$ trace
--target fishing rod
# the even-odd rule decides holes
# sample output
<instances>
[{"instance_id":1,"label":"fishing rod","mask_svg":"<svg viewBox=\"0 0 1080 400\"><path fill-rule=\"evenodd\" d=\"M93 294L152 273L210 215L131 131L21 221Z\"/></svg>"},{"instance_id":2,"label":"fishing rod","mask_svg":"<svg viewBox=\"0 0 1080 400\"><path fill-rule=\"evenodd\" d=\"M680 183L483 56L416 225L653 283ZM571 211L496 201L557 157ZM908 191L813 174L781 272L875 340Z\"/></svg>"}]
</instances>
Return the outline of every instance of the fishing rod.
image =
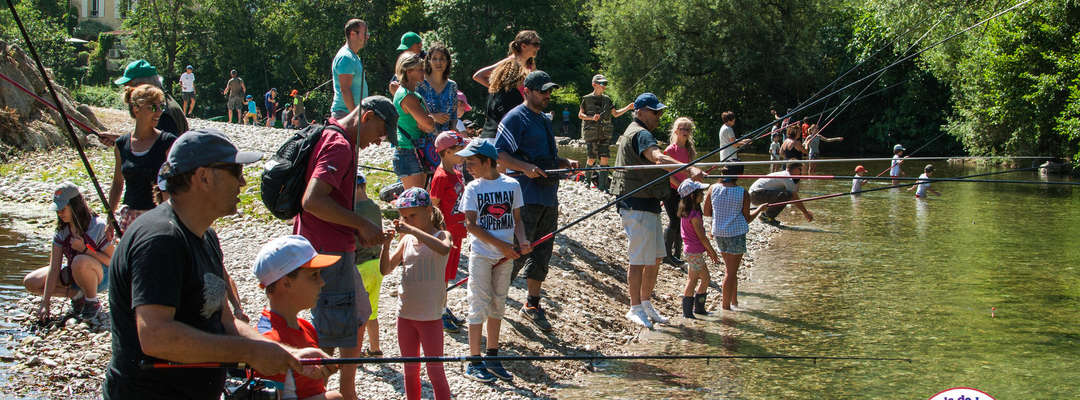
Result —
<instances>
[{"instance_id":1,"label":"fishing rod","mask_svg":"<svg viewBox=\"0 0 1080 400\"><path fill-rule=\"evenodd\" d=\"M785 179L790 178L794 179L817 180L841 180L856 179L872 181L876 180L887 181L918 181L914 183L905 185L906 186L912 186L916 184L934 182L956 182L989 183L1030 184L1053 185L1062 185L1079 186L1080 182L1064 181L1044 181L1022 180L969 179L962 177L925 178L907 177L880 177L858 176L816 175L792 175L779 177ZM735 178L740 179L745 179L778 178L778 176L762 175L707 175L706 178L715 179Z\"/></svg>"},{"instance_id":2,"label":"fishing rod","mask_svg":"<svg viewBox=\"0 0 1080 400\"><path fill-rule=\"evenodd\" d=\"M774 203L768 203L765 207L771 207L804 202L831 198L849 195L853 195L882 190L912 186L914 184L897 184L875 188L849 192L843 193L837 193L807 198ZM1031 167L1027 168L1023 168L977 174L953 178L951 179L962 179L985 176L1026 171L1039 169L1037 167Z\"/></svg>"},{"instance_id":3,"label":"fishing rod","mask_svg":"<svg viewBox=\"0 0 1080 400\"><path fill-rule=\"evenodd\" d=\"M948 131L942 131L941 133L925 143L921 146L915 150L910 153L909 152L909 156L905 156L898 161L897 164L902 164L906 160L910 158L910 156L915 154L935 141L939 138L943 137ZM886 172L888 172L893 166L890 162L890 166L875 175L875 177L880 177Z\"/></svg>"},{"instance_id":4,"label":"fishing rod","mask_svg":"<svg viewBox=\"0 0 1080 400\"><path fill-rule=\"evenodd\" d=\"M377 358L373 357L359 358L308 358L300 359L300 364L305 366L318 365L394 364L399 363L460 362L505 361L509 362L520 361L586 361L609 360L704 360L708 361L728 359L745 360L759 359L772 360L796 360L829 361L897 361L912 362L911 358L835 356L751 355L603 355L599 355L509 356L451 356L401 357ZM155 362L145 360L139 364L142 370L165 369L223 368L238 369L251 368L247 363L227 363L215 362L193 363Z\"/></svg>"},{"instance_id":5,"label":"fishing rod","mask_svg":"<svg viewBox=\"0 0 1080 400\"><path fill-rule=\"evenodd\" d=\"M25 28L15 8L12 0L7 0L8 7L25 41L26 46L30 53L47 87L56 106L53 107L59 114L70 139L77 152L104 207L107 219L118 235L122 234L122 230L111 211L110 204L99 183L84 150L69 121L70 116L58 105L62 105L52 81L49 77Z\"/></svg>"},{"instance_id":6,"label":"fishing rod","mask_svg":"<svg viewBox=\"0 0 1080 400\"><path fill-rule=\"evenodd\" d=\"M21 91L30 96L42 104L56 111L59 111L55 105L47 100L39 96L1 72L0 73L0 78L8 82ZM90 127L71 116L63 112L61 115L77 125L82 129L88 132L88 134L100 137L100 134Z\"/></svg>"},{"instance_id":7,"label":"fishing rod","mask_svg":"<svg viewBox=\"0 0 1080 400\"><path fill-rule=\"evenodd\" d=\"M598 214L616 204L653 185L668 181L669 177L686 169L745 139L751 138L775 124L775 120L738 138L734 141L710 151L687 164L663 164L663 168L676 168L649 182L634 189L606 204L531 242L530 246L535 246L553 238L555 234L562 232L579 223ZM892 68L902 62L911 59L995 18L1032 1L1033 0L1023 0L1023 1L948 36L920 50L890 64L831 93L809 103L802 107L790 110L783 116L776 119L782 120L791 116L853 86L875 75ZM448 291L465 283L470 279L466 277L448 288ZM504 257L496 262L493 267L500 265L508 259Z\"/></svg>"},{"instance_id":8,"label":"fishing rod","mask_svg":"<svg viewBox=\"0 0 1080 400\"><path fill-rule=\"evenodd\" d=\"M758 161L730 161L670 164L637 165L627 166L612 166L558 169L547 170L543 172L550 174L565 173L583 171L620 170L636 170L659 169L690 165L691 164L704 167L713 167L733 165L766 165L787 164L793 162L803 162L807 160L760 160ZM992 156L969 156L953 157L943 156L941 157L913 157L909 160L970 160L993 159L1047 159L1052 158L1047 156L1016 156L1012 157ZM892 158L876 157L878 158L854 158L820 159L812 160L817 163L875 162L880 161L891 161Z\"/></svg>"},{"instance_id":9,"label":"fishing rod","mask_svg":"<svg viewBox=\"0 0 1080 400\"><path fill-rule=\"evenodd\" d=\"M380 171L394 173L394 171L390 169L383 168L364 165L358 165L358 167L366 169Z\"/></svg>"}]
</instances>

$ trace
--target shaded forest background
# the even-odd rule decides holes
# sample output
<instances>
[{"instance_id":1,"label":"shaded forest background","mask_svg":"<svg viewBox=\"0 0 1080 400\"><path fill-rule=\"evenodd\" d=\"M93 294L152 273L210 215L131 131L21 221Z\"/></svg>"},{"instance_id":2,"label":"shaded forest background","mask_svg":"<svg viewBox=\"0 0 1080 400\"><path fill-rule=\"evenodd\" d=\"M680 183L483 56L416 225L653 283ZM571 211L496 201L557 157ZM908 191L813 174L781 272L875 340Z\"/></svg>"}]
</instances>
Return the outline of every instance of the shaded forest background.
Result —
<instances>
[{"instance_id":1,"label":"shaded forest background","mask_svg":"<svg viewBox=\"0 0 1080 400\"><path fill-rule=\"evenodd\" d=\"M283 94L294 88L304 92L329 79L330 60L344 41L342 27L350 17L367 21L371 36L361 54L373 92L385 94L402 32L417 31L425 38L425 47L436 41L449 45L453 54L452 76L475 106L484 106L485 89L471 80L472 72L505 56L508 44L518 30L536 29L543 40L537 64L563 86L550 105L558 129L563 108L571 110L571 136L577 136L577 99L591 90L590 76L602 72L612 81L608 92L620 106L641 92L652 91L671 107L664 122L687 115L699 123L695 138L701 148L716 147L721 111L732 110L738 115L736 130L741 134L771 122L771 108L781 113L803 102L849 69L858 67L832 87L843 87L909 54L1012 5L1013 1L793 0L754 1L736 0L559 0L528 2L503 0L346 1L342 0L156 0L135 2L123 25L127 58L145 58L157 66L171 92L179 99L178 77L185 65L195 65L200 117L223 115L225 99L220 93L231 69L239 70L251 94L260 95L274 86ZM1037 0L888 70L879 79L863 81L795 116L819 122L818 114L861 92L868 96L843 109L823 133L827 136L845 136L844 142L826 145L827 154L883 155L897 142L913 149L946 132L921 154L1046 155L1076 159L1080 156L1080 0ZM115 105L115 89L93 89L117 77L105 70L105 50L121 38L75 21L66 0L18 0L17 7L45 61L69 86L82 87ZM0 13L0 38L17 43L20 37L7 11ZM311 97L309 107L325 112L331 94L328 85ZM73 35L94 41L82 52L62 42ZM755 143L752 151L765 152L768 142ZM630 121L626 115L617 121L617 129ZM481 119L483 114L474 111L466 119Z\"/></svg>"}]
</instances>

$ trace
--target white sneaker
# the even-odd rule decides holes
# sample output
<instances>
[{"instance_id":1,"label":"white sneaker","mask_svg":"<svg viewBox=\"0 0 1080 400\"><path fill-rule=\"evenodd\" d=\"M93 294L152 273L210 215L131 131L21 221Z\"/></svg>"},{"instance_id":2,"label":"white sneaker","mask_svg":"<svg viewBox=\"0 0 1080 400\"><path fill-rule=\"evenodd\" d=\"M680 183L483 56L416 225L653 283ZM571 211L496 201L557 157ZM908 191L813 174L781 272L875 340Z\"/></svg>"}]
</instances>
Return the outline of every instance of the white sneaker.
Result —
<instances>
[{"instance_id":1,"label":"white sneaker","mask_svg":"<svg viewBox=\"0 0 1080 400\"><path fill-rule=\"evenodd\" d=\"M630 311L626 314L626 318L632 322L639 325L649 329L653 329L653 324L649 320L647 315L640 305L636 306L631 306Z\"/></svg>"},{"instance_id":2,"label":"white sneaker","mask_svg":"<svg viewBox=\"0 0 1080 400\"><path fill-rule=\"evenodd\" d=\"M649 319L658 324L663 324L668 322L668 318L666 318L659 314L653 307L650 301L646 300L641 302L641 306Z\"/></svg>"}]
</instances>

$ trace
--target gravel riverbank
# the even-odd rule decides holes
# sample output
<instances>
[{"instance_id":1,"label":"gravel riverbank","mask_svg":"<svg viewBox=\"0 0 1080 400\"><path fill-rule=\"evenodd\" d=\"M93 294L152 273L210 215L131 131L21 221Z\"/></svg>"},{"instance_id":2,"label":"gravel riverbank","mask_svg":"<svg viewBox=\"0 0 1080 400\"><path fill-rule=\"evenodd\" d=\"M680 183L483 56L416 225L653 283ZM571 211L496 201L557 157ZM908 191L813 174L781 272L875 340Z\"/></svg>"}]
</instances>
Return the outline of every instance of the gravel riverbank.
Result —
<instances>
[{"instance_id":1,"label":"gravel riverbank","mask_svg":"<svg viewBox=\"0 0 1080 400\"><path fill-rule=\"evenodd\" d=\"M555 329L548 333L537 331L518 314L525 297L524 279L514 280L508 300L507 319L503 329L503 355L553 355L586 353L623 354L628 343L649 337L623 317L629 302L625 291L626 239L618 216L612 207L557 235L543 302ZM0 333L0 344L12 350L5 382L0 383L0 392L32 398L98 398L104 370L111 354L107 318L101 317L92 324L69 322L46 328L33 327L31 316L40 298L29 295L18 301L4 305L6 318L20 322L29 334ZM290 233L291 226L268 215L258 199L257 178L262 166L260 162L246 169L248 184L241 196L240 214L221 219L215 227L221 238L226 267L239 286L244 309L248 316L256 316L267 303L250 270L257 249L271 238ZM55 184L68 179L79 185L88 199L96 197L79 160L70 147L25 154L0 167L0 202L13 208L45 208ZM447 365L451 391L460 399L549 398L556 387L565 387L576 375L588 373L584 362L515 362L507 365L518 377L511 383L480 384L464 378L460 365ZM192 128L211 127L224 131L243 149L272 153L288 135L288 131L192 119ZM357 385L363 398L386 399L403 397L401 365L362 366ZM612 196L588 188L582 183L565 181L559 186L561 225L613 200ZM679 303L686 271L663 265L654 302L660 312L673 318L661 331L686 323L702 323L682 319ZM401 269L385 278L379 308L380 333L385 356L398 356L396 340L397 288ZM740 277L754 267L756 253L765 248L779 229L754 222L748 237L748 251ZM37 250L46 253L55 218L44 211L19 229L37 243ZM106 193L113 171L112 150L98 147L86 151ZM385 144L360 151L360 164L386 168L393 150ZM131 129L125 113L113 110L96 110L102 122L118 133ZM467 355L467 332L445 335L446 355ZM718 309L722 266L710 266L713 278L709 308ZM459 316L466 312L465 290L457 289L449 293L448 304ZM376 172L369 176L369 193L376 193L379 185L392 179L388 173ZM68 309L68 301L54 301L54 316ZM430 386L425 383L425 397L430 396ZM336 375L328 386L338 386ZM466 270L466 257L462 257L462 271ZM468 255L468 239L462 252ZM95 200L95 210L102 209Z\"/></svg>"}]
</instances>

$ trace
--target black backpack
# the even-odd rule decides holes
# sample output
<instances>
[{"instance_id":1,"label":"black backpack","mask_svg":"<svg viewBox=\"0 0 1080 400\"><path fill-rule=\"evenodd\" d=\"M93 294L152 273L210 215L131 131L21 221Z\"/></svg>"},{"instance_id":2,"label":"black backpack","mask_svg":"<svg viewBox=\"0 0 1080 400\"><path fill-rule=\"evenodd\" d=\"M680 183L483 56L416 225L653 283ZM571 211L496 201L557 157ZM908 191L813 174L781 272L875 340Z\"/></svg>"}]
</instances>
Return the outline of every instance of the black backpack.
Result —
<instances>
[{"instance_id":1,"label":"black backpack","mask_svg":"<svg viewBox=\"0 0 1080 400\"><path fill-rule=\"evenodd\" d=\"M338 127L331 125L310 125L295 133L280 147L270 160L266 162L261 178L261 197L264 204L275 217L284 220L294 217L300 213L302 198L308 182L304 179L309 160L325 129L332 129L344 134Z\"/></svg>"}]
</instances>

